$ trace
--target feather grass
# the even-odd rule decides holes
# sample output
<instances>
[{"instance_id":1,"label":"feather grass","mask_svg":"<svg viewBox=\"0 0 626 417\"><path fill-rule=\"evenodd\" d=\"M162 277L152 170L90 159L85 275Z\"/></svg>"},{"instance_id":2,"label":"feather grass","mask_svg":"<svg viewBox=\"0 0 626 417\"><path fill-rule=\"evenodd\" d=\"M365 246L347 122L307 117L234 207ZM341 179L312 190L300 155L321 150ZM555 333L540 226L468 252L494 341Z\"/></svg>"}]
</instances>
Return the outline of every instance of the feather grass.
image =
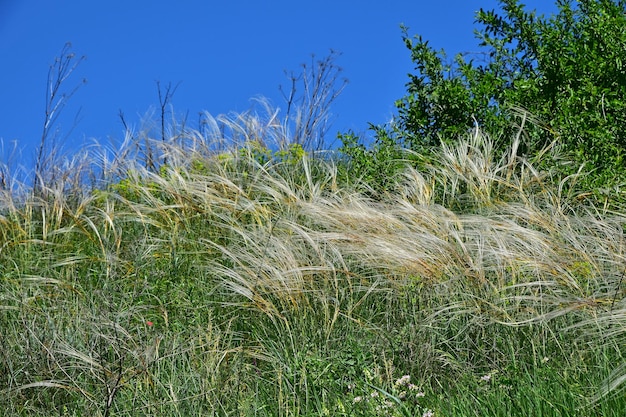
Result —
<instances>
[{"instance_id":1,"label":"feather grass","mask_svg":"<svg viewBox=\"0 0 626 417\"><path fill-rule=\"evenodd\" d=\"M413 372L435 397L471 375L492 370L523 382L530 372L541 371L544 356L571 372L624 357L624 215L582 203L571 185L576 177L555 184L548 172L540 172L533 161L518 157L516 140L503 158L497 160L490 138L478 131L453 147L443 144L439 154L423 172L407 166L394 191L375 200L362 192L366 185L341 183L336 163L309 153L293 159L276 156L289 145L287 129L268 111L269 119L250 114L207 120L204 132L180 131L164 142L129 134L120 151L99 149L97 156L66 168L75 174L57 175L37 194L21 200L10 190L2 190L0 246L2 349L2 404L13 414L54 404L54 411L98 409L102 414L142 412L184 415L220 410L223 414L266 409L265 415L346 410L345 390L370 389L391 393L394 372ZM624 385L623 367L617 362L614 373L594 372L599 394L574 401L592 408ZM168 162L155 171L143 163L141 146L149 146L154 157ZM364 369L386 369L373 379L363 379ZM99 178L97 187L85 188L84 178ZM418 402L414 410L425 411L427 406ZM433 400L432 409L446 406ZM600 347L606 356L593 356ZM262 148L272 142L275 151Z\"/></svg>"}]
</instances>

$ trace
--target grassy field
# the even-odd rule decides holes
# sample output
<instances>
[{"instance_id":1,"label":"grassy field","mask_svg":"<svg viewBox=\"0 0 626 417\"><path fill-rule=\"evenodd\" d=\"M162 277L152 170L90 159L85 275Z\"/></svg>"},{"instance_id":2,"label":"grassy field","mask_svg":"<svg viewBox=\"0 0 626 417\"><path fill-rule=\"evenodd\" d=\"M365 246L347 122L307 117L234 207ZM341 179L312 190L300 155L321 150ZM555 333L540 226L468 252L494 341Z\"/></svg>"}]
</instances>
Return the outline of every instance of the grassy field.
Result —
<instances>
[{"instance_id":1,"label":"grassy field","mask_svg":"<svg viewBox=\"0 0 626 417\"><path fill-rule=\"evenodd\" d=\"M624 381L626 377L626 256L625 214L586 204L583 191L575 192L575 177L559 182L538 168L541 162L514 157L496 158L489 139L479 132L454 147L442 147L429 166L419 171L408 168L395 180L395 191L380 195L352 176L347 161L302 153L296 145L282 152L267 152L248 130L241 145L217 152L205 146L204 138L153 145L164 164L158 169L146 169L146 157L120 151L114 158L94 157L51 178L38 190L4 190L0 202L0 410L9 416L625 416ZM82 180L96 176L103 182L94 190Z\"/></svg>"}]
</instances>

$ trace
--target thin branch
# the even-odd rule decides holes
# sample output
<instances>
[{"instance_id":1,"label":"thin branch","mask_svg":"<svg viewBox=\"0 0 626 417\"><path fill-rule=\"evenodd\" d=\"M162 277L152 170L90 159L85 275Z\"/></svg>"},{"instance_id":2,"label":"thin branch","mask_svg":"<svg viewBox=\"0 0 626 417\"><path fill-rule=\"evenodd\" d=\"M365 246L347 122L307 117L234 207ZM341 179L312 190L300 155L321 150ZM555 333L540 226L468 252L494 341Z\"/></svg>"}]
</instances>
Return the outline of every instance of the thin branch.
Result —
<instances>
[{"instance_id":1,"label":"thin branch","mask_svg":"<svg viewBox=\"0 0 626 417\"><path fill-rule=\"evenodd\" d=\"M173 88L171 82L165 87L164 92L162 91L160 81L156 80L160 109L161 138L162 143L165 143L165 117L166 109L168 105L171 101L176 91L180 84L180 82L176 84ZM167 158L164 158L163 164L167 164Z\"/></svg>"},{"instance_id":2,"label":"thin branch","mask_svg":"<svg viewBox=\"0 0 626 417\"><path fill-rule=\"evenodd\" d=\"M54 159L55 152L45 152L50 149L49 142L55 138L50 136L50 132L55 125L61 112L69 100L80 87L81 85L86 83L86 79L67 92L62 91L64 84L74 72L78 66L85 58L84 56L77 58L75 54L71 51L71 43L67 42L64 46L59 55L49 69L48 73L46 95L45 114L40 143L35 163L35 181L33 190L36 194L43 192L47 169L51 166Z\"/></svg>"},{"instance_id":3,"label":"thin branch","mask_svg":"<svg viewBox=\"0 0 626 417\"><path fill-rule=\"evenodd\" d=\"M331 50L330 54L323 59L316 61L312 54L310 64L302 64L302 72L297 76L292 73L288 75L290 86L288 93L279 85L279 89L287 105L286 116L286 124L292 123L293 128L293 137L292 142L299 145L308 150L318 150L324 146L325 136L330 126L330 107L342 92L348 83L347 79L338 80L342 69L335 64L336 59L340 56L338 52ZM299 88L302 88L302 95L298 95Z\"/></svg>"}]
</instances>

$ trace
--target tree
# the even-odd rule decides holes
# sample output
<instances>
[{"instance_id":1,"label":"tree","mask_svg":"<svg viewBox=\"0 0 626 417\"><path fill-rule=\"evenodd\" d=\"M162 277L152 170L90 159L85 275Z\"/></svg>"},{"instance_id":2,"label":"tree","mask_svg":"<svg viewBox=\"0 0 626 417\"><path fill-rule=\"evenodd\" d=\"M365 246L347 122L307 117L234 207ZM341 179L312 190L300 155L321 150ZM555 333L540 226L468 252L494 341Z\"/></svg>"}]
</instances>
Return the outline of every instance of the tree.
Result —
<instances>
[{"instance_id":1,"label":"tree","mask_svg":"<svg viewBox=\"0 0 626 417\"><path fill-rule=\"evenodd\" d=\"M444 51L436 51L421 36L409 37L407 28L403 28L403 38L415 65L415 73L410 75L406 95L396 102L398 117L393 125L374 127L375 139L388 142L393 136L397 145L424 153L444 140L451 141L467 134L476 124L495 138L507 141L518 131L522 115L530 115L536 123L526 124L524 146L519 150L530 154L555 141L576 163L590 165L596 172L591 178L594 185L616 184L625 172L624 159L626 152L626 75L626 2L621 0L557 0L558 13L548 17L526 10L518 0L499 0L500 11L479 9L475 21L482 27L475 32L482 53L458 54L451 62Z\"/></svg>"}]
</instances>

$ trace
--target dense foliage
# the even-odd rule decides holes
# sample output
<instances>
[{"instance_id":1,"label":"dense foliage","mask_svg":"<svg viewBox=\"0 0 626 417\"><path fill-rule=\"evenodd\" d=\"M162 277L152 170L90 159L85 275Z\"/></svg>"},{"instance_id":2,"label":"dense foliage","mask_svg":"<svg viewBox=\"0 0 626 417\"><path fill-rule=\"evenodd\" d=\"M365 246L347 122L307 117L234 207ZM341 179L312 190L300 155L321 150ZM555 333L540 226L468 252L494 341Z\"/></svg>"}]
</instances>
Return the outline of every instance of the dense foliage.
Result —
<instances>
[{"instance_id":1,"label":"dense foliage","mask_svg":"<svg viewBox=\"0 0 626 417\"><path fill-rule=\"evenodd\" d=\"M441 140L450 142L465 137L476 124L493 136L502 150L524 125L524 137L519 152L534 154L549 145L555 145L575 163L559 169L565 174L573 173L582 164L595 171L588 185L616 185L624 173L624 152L626 124L626 2L605 0L557 1L559 13L547 17L525 9L519 0L500 0L500 11L478 10L475 21L482 27L475 31L482 53L457 54L451 63L444 51L436 51L420 36L410 37L404 28L404 40L415 66L415 73L410 75L406 95L395 103L399 114L392 125L375 127L376 148L387 154L393 154L388 148L403 147L423 153L437 146ZM363 167L362 150L351 133L343 136L344 151L356 159L356 168ZM387 168L385 157L378 157Z\"/></svg>"}]
</instances>

